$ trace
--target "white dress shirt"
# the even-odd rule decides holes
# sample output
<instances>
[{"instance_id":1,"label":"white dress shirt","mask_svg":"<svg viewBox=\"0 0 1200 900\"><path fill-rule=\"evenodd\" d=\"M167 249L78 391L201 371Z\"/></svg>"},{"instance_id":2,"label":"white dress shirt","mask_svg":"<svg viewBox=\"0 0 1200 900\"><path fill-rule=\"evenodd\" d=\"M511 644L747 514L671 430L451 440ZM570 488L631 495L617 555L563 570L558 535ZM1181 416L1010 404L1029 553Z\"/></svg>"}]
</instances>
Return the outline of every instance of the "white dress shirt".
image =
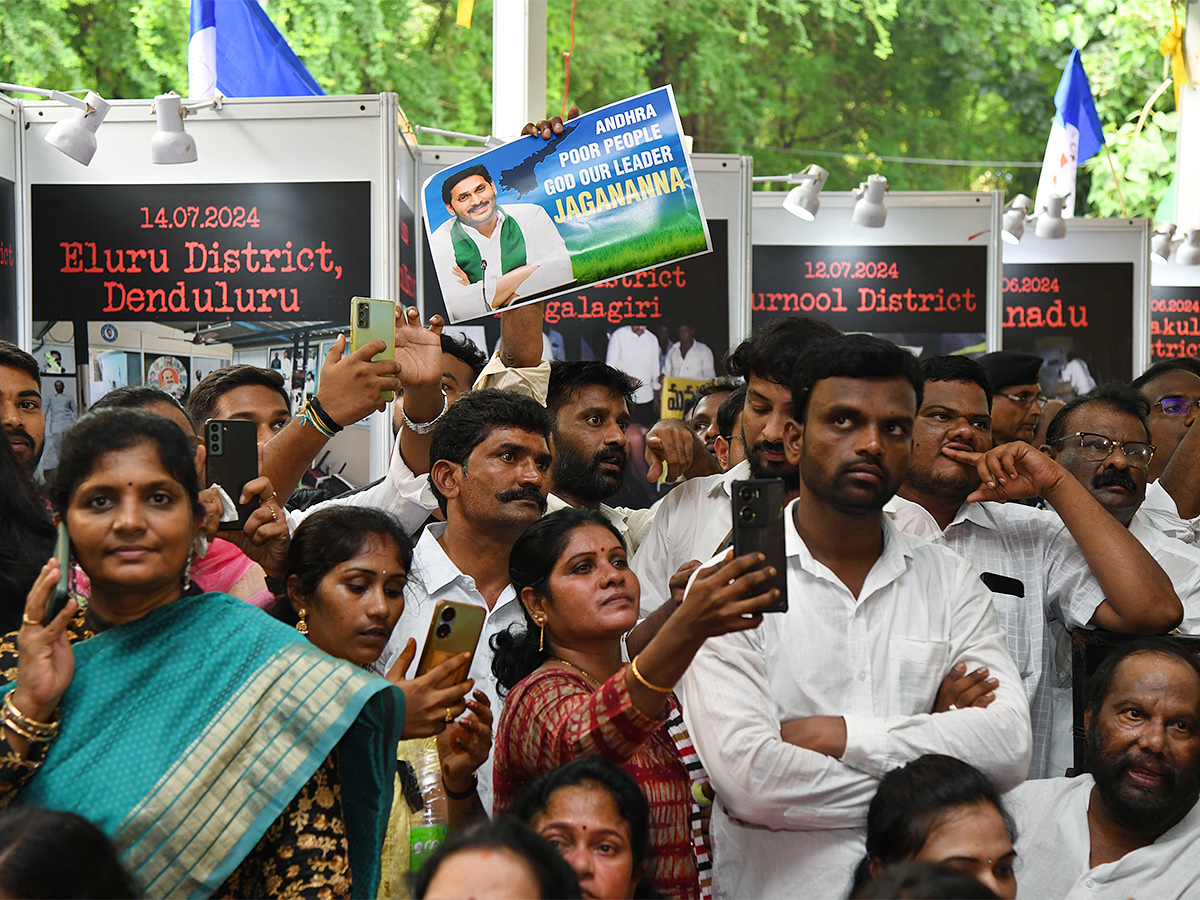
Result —
<instances>
[{"instance_id":1,"label":"white dress shirt","mask_svg":"<svg viewBox=\"0 0 1200 900\"><path fill-rule=\"evenodd\" d=\"M689 480L672 490L663 498L647 534L639 546L631 564L641 586L640 616L646 617L659 608L670 596L669 581L682 564L694 559L708 560L729 540L732 527L732 481L751 478L750 463L744 460L726 472Z\"/></svg>"},{"instance_id":2,"label":"white dress shirt","mask_svg":"<svg viewBox=\"0 0 1200 900\"><path fill-rule=\"evenodd\" d=\"M1018 831L1016 869L1019 897L1077 900L1180 900L1200 897L1200 805L1193 807L1184 818L1151 845L1130 852L1117 861L1090 867L1091 842L1087 816L1094 779L1086 774L1075 777L1027 781L1003 797Z\"/></svg>"},{"instance_id":3,"label":"white dress shirt","mask_svg":"<svg viewBox=\"0 0 1200 900\"><path fill-rule=\"evenodd\" d=\"M405 592L405 608L380 658L372 669L381 674L386 673L402 652L409 637L417 641L416 655L407 677L414 677L427 637L434 609L438 601L451 600L478 606L485 610L485 622L468 675L490 699L494 720L498 722L502 703L492 671L493 652L490 637L514 624L524 625L524 616L520 602L511 585L506 586L493 607L489 608L473 579L460 571L447 555L438 540L445 529L445 523L434 523L426 528L414 549L412 566ZM492 755L490 751L488 761L478 769L478 792L485 810L492 810Z\"/></svg>"},{"instance_id":4,"label":"white dress shirt","mask_svg":"<svg viewBox=\"0 0 1200 900\"><path fill-rule=\"evenodd\" d=\"M570 256L564 241L548 214L538 204L510 204L497 207L497 223L490 238L485 237L475 228L464 224L463 230L478 246L482 259L487 262L483 282L462 285L451 270L457 265L451 237L451 229L456 219L446 221L432 234L430 248L438 280L451 321L458 322L494 313L491 303L495 296L497 279L502 275L501 244L501 230L505 218L510 214L520 227L525 244L527 262L539 266L517 289L514 303L574 281Z\"/></svg>"},{"instance_id":5,"label":"white dress shirt","mask_svg":"<svg viewBox=\"0 0 1200 900\"><path fill-rule=\"evenodd\" d=\"M710 380L716 377L713 353L707 345L698 341L694 341L686 356L682 353L679 343L673 343L667 353L664 366L664 376L701 380Z\"/></svg>"},{"instance_id":6,"label":"white dress shirt","mask_svg":"<svg viewBox=\"0 0 1200 900\"><path fill-rule=\"evenodd\" d=\"M715 854L714 895L721 898L766 897L845 897L854 868L863 855L867 809L883 774L926 753L942 753L971 761L1004 789L1019 783L1027 772L1031 745L1029 708L986 589L966 562L946 548L900 533L886 516L883 521L883 549L856 598L829 568L815 560L794 525L794 501L786 512L788 612L765 615L760 628L708 639L684 675L686 724L717 794L711 826ZM931 715L938 689L950 668L960 660L972 668L985 664L1000 681L992 705ZM846 750L840 760L783 742L780 723L809 715L843 716L846 726Z\"/></svg>"},{"instance_id":7,"label":"white dress shirt","mask_svg":"<svg viewBox=\"0 0 1200 900\"><path fill-rule=\"evenodd\" d=\"M1056 641L1047 624L1052 621L1063 622L1067 628L1089 627L1092 616L1105 597L1073 537L1057 514L1014 503L964 503L943 534L932 515L917 503L894 496L885 509L901 531L944 544L964 558L978 573L990 573L1021 581L1024 597L1002 590L991 595L1010 652L1031 705L1033 752L1028 778L1043 778L1066 771L1054 768L1052 747L1058 737L1070 745L1071 716L1055 716L1054 692L1062 684L1070 685L1069 653L1065 673L1061 677L1056 661Z\"/></svg>"},{"instance_id":8,"label":"white dress shirt","mask_svg":"<svg viewBox=\"0 0 1200 900\"><path fill-rule=\"evenodd\" d=\"M1200 518L1186 519L1179 515L1177 504L1158 480L1147 485L1145 498L1134 519L1140 519L1169 537L1191 544L1200 543Z\"/></svg>"},{"instance_id":9,"label":"white dress shirt","mask_svg":"<svg viewBox=\"0 0 1200 900\"><path fill-rule=\"evenodd\" d=\"M659 389L660 371L660 347L657 337L648 330L638 334L634 332L632 326L625 326L615 330L609 339L606 352L606 364L624 372L641 383L632 396L635 404L651 403L655 391Z\"/></svg>"}]
</instances>

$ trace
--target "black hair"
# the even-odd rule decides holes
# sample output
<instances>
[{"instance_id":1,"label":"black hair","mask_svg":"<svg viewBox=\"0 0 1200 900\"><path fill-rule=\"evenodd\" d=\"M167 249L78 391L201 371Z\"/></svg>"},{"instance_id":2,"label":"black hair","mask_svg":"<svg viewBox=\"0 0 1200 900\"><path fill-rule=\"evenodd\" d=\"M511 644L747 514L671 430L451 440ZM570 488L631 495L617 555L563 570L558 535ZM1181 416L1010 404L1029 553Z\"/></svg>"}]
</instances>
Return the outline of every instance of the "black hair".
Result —
<instances>
[{"instance_id":1,"label":"black hair","mask_svg":"<svg viewBox=\"0 0 1200 900\"><path fill-rule=\"evenodd\" d=\"M747 385L740 385L721 404L718 410L717 417L718 432L729 441L733 436L733 430L738 418L742 413L748 390Z\"/></svg>"},{"instance_id":2,"label":"black hair","mask_svg":"<svg viewBox=\"0 0 1200 900\"><path fill-rule=\"evenodd\" d=\"M41 568L54 551L56 530L42 501L25 471L18 461L7 440L0 440L0 633L16 631L20 626L28 592L39 574Z\"/></svg>"},{"instance_id":3,"label":"black hair","mask_svg":"<svg viewBox=\"0 0 1200 900\"><path fill-rule=\"evenodd\" d=\"M217 403L224 394L239 387L256 385L266 387L279 393L287 410L291 412L291 403L282 374L274 370L241 364L236 364L215 370L194 386L188 399L187 410L194 424L201 425L214 416Z\"/></svg>"},{"instance_id":4,"label":"black hair","mask_svg":"<svg viewBox=\"0 0 1200 900\"><path fill-rule=\"evenodd\" d=\"M738 382L728 378L717 378L701 384L685 405L682 414L685 421L691 416L701 400L714 394L734 391L739 387Z\"/></svg>"},{"instance_id":5,"label":"black hair","mask_svg":"<svg viewBox=\"0 0 1200 900\"><path fill-rule=\"evenodd\" d=\"M578 390L590 386L603 387L623 398L627 406L632 405L632 396L639 384L623 371L596 360L556 361L551 363L546 408L554 415L568 402Z\"/></svg>"},{"instance_id":6,"label":"black hair","mask_svg":"<svg viewBox=\"0 0 1200 900\"><path fill-rule=\"evenodd\" d=\"M465 336L455 336L443 333L440 336L442 353L451 355L471 368L474 380L478 378L487 363L487 357L471 339Z\"/></svg>"},{"instance_id":7,"label":"black hair","mask_svg":"<svg viewBox=\"0 0 1200 900\"><path fill-rule=\"evenodd\" d=\"M189 412L173 395L154 386L142 385L131 385L117 388L108 392L91 406L92 411L107 409L135 409L146 410L153 406L163 404L175 407L191 425L194 434L196 424Z\"/></svg>"},{"instance_id":8,"label":"black hair","mask_svg":"<svg viewBox=\"0 0 1200 900\"><path fill-rule=\"evenodd\" d=\"M453 189L464 180L470 177L479 176L488 184L494 184L490 174L485 166L477 164L449 174L442 183L442 198L444 204L450 205Z\"/></svg>"},{"instance_id":9,"label":"black hair","mask_svg":"<svg viewBox=\"0 0 1200 900\"><path fill-rule=\"evenodd\" d=\"M32 380L38 383L40 388L40 372L38 363L34 357L20 348L15 344L6 340L0 340L0 366L18 369L29 375Z\"/></svg>"},{"instance_id":10,"label":"black hair","mask_svg":"<svg viewBox=\"0 0 1200 900\"><path fill-rule=\"evenodd\" d=\"M1092 717L1093 725L1109 693L1118 668L1122 662L1135 655L1144 654L1153 654L1181 661L1191 668L1200 683L1200 654L1166 637L1160 636L1147 636L1124 642L1110 651L1091 675L1086 680L1084 690L1085 707Z\"/></svg>"},{"instance_id":11,"label":"black hair","mask_svg":"<svg viewBox=\"0 0 1200 900\"><path fill-rule=\"evenodd\" d=\"M851 900L996 900L997 895L986 886L964 871L932 862L910 860L885 868L878 877L855 889L851 895Z\"/></svg>"},{"instance_id":12,"label":"black hair","mask_svg":"<svg viewBox=\"0 0 1200 900\"><path fill-rule=\"evenodd\" d=\"M465 393L445 413L432 432L429 461L431 467L442 459L461 465L465 473L470 454L495 428L511 427L541 435L549 444L551 425L549 416L545 408L529 397L512 391L489 388ZM430 488L444 514L447 508L446 499L430 478Z\"/></svg>"},{"instance_id":13,"label":"black hair","mask_svg":"<svg viewBox=\"0 0 1200 900\"><path fill-rule=\"evenodd\" d=\"M1004 808L998 790L990 779L973 766L958 759L944 755L928 754L890 772L882 778L868 811L866 842L866 855L855 872L854 887L859 888L870 879L870 863L877 859L886 865L912 859L921 849L933 829L947 812L954 809L986 803L996 808L1003 820L1011 841L1017 839L1014 824Z\"/></svg>"},{"instance_id":14,"label":"black hair","mask_svg":"<svg viewBox=\"0 0 1200 900\"><path fill-rule=\"evenodd\" d=\"M142 410L120 409L103 409L86 413L73 424L64 437L52 492L53 502L64 516L74 491L82 481L90 475L103 455L147 443L154 446L164 469L184 488L196 515L204 515L198 498L199 485L194 463L194 448L191 440L176 423L162 416Z\"/></svg>"},{"instance_id":15,"label":"black hair","mask_svg":"<svg viewBox=\"0 0 1200 900\"><path fill-rule=\"evenodd\" d=\"M519 601L524 588L529 587L542 596L550 598L549 581L554 567L566 549L571 533L578 528L590 524L602 526L612 532L625 548L625 540L613 524L599 512L580 507L568 507L548 514L530 524L513 545L509 560L509 579ZM492 636L491 645L493 652L492 671L497 680L501 694L506 695L517 683L537 669L550 656L547 649L539 649L540 631L522 602L524 620Z\"/></svg>"},{"instance_id":16,"label":"black hair","mask_svg":"<svg viewBox=\"0 0 1200 900\"><path fill-rule=\"evenodd\" d=\"M524 822L509 816L500 816L493 820L484 820L468 828L454 832L430 857L423 866L412 878L411 893L416 900L423 900L438 869L449 856L462 851L477 849L507 850L519 856L531 869L539 885L539 896L545 900L560 898L571 900L581 897L580 887L575 873L554 847L538 835Z\"/></svg>"},{"instance_id":17,"label":"black hair","mask_svg":"<svg viewBox=\"0 0 1200 900\"><path fill-rule=\"evenodd\" d=\"M865 334L854 334L836 338L816 344L800 357L791 378L792 418L799 422L804 422L811 391L819 381L833 377L868 378L905 378L915 390L917 409L921 405L923 394L923 380L919 363L910 352L888 341Z\"/></svg>"},{"instance_id":18,"label":"black hair","mask_svg":"<svg viewBox=\"0 0 1200 900\"><path fill-rule=\"evenodd\" d=\"M600 756L591 755L576 758L548 772L542 773L525 788L511 809L511 813L532 826L534 818L545 809L558 789L592 783L607 791L630 830L631 848L635 873L641 872L649 857L651 849L648 802L641 788L633 778L613 762ZM635 900L642 893L635 890Z\"/></svg>"},{"instance_id":19,"label":"black hair","mask_svg":"<svg viewBox=\"0 0 1200 900\"><path fill-rule=\"evenodd\" d=\"M22 806L8 808L0 814L0 895L13 898L108 898L123 900L139 896L131 878L121 864L118 852L104 832L87 820L73 813ZM64 865L64 851L69 848L70 863Z\"/></svg>"},{"instance_id":20,"label":"black hair","mask_svg":"<svg viewBox=\"0 0 1200 900\"><path fill-rule=\"evenodd\" d=\"M823 341L839 337L842 333L833 326L819 320L802 316L787 316L775 320L757 329L726 356L724 363L727 374L747 380L752 375L782 385L788 385L798 358L811 347Z\"/></svg>"},{"instance_id":21,"label":"black hair","mask_svg":"<svg viewBox=\"0 0 1200 900\"><path fill-rule=\"evenodd\" d=\"M1051 421L1046 431L1046 443L1053 445L1066 436L1069 418L1074 412L1082 407L1093 404L1103 405L1120 412L1126 413L1137 418L1145 430L1147 442L1152 438L1147 420L1150 409L1148 401L1128 384L1120 382L1108 382L1097 387L1090 392L1073 398L1067 402Z\"/></svg>"},{"instance_id":22,"label":"black hair","mask_svg":"<svg viewBox=\"0 0 1200 900\"><path fill-rule=\"evenodd\" d=\"M306 517L293 533L285 562L284 582L296 578L295 591L315 599L318 584L330 570L358 554L371 536L380 535L390 537L399 549L401 562L406 573L411 569L413 543L395 516L378 508L357 506L337 506L316 511ZM299 619L287 598L277 598L271 611L275 617L293 625Z\"/></svg>"},{"instance_id":23,"label":"black hair","mask_svg":"<svg viewBox=\"0 0 1200 900\"><path fill-rule=\"evenodd\" d=\"M994 392L986 369L976 361L965 356L955 355L944 355L928 358L921 363L921 371L924 383L935 382L951 382L978 385L984 392L989 411L991 410Z\"/></svg>"},{"instance_id":24,"label":"black hair","mask_svg":"<svg viewBox=\"0 0 1200 900\"><path fill-rule=\"evenodd\" d=\"M1165 374L1172 371L1184 371L1200 377L1200 361L1190 357L1179 357L1165 360L1156 363L1151 366L1131 383L1132 388L1139 391L1148 383Z\"/></svg>"}]
</instances>

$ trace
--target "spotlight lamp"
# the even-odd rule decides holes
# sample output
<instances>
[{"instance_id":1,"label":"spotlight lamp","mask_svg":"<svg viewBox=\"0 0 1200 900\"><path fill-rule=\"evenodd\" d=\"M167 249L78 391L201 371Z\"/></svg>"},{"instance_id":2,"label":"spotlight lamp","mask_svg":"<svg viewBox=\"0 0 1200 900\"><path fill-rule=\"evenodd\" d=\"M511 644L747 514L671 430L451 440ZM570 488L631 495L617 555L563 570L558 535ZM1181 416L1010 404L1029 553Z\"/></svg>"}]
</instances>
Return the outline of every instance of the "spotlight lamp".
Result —
<instances>
[{"instance_id":1,"label":"spotlight lamp","mask_svg":"<svg viewBox=\"0 0 1200 900\"><path fill-rule=\"evenodd\" d=\"M1033 207L1033 201L1027 195L1018 194L1005 212L1002 221L1002 239L1009 244L1018 244L1023 236L1026 221L1029 217Z\"/></svg>"},{"instance_id":2,"label":"spotlight lamp","mask_svg":"<svg viewBox=\"0 0 1200 900\"><path fill-rule=\"evenodd\" d=\"M883 227L886 221L887 211L883 198L889 187L886 177L872 173L854 192L857 201L854 208L852 220L857 225L876 228Z\"/></svg>"},{"instance_id":3,"label":"spotlight lamp","mask_svg":"<svg viewBox=\"0 0 1200 900\"><path fill-rule=\"evenodd\" d=\"M1035 233L1038 238L1051 239L1063 239L1066 235L1066 224L1063 217L1064 199L1061 195L1052 194L1048 199L1046 208L1038 212L1036 216L1037 221Z\"/></svg>"},{"instance_id":4,"label":"spotlight lamp","mask_svg":"<svg viewBox=\"0 0 1200 900\"><path fill-rule=\"evenodd\" d=\"M1179 265L1193 266L1200 264L1200 230L1194 229L1189 231L1176 251L1175 262Z\"/></svg>"},{"instance_id":5,"label":"spotlight lamp","mask_svg":"<svg viewBox=\"0 0 1200 900\"><path fill-rule=\"evenodd\" d=\"M1151 240L1151 260L1159 263L1166 263L1171 253L1176 226L1174 223L1167 223L1155 232Z\"/></svg>"},{"instance_id":6,"label":"spotlight lamp","mask_svg":"<svg viewBox=\"0 0 1200 900\"><path fill-rule=\"evenodd\" d=\"M813 222L820 207L820 194L829 175L827 170L815 164L808 167L804 172L788 176L788 182L798 184L789 191L782 204L784 209L801 219Z\"/></svg>"},{"instance_id":7,"label":"spotlight lamp","mask_svg":"<svg viewBox=\"0 0 1200 900\"><path fill-rule=\"evenodd\" d=\"M151 159L154 164L179 164L197 161L198 155L194 140L184 129L183 119L207 105L221 109L223 98L219 97L209 98L190 107L184 105L184 99L173 92L157 95L150 109L157 121L157 130L151 141Z\"/></svg>"},{"instance_id":8,"label":"spotlight lamp","mask_svg":"<svg viewBox=\"0 0 1200 900\"><path fill-rule=\"evenodd\" d=\"M87 91L84 100L60 91L0 82L0 90L23 92L49 98L75 108L73 115L56 123L46 135L46 141L65 154L85 166L89 164L97 149L96 132L110 109L110 104L93 91Z\"/></svg>"}]
</instances>

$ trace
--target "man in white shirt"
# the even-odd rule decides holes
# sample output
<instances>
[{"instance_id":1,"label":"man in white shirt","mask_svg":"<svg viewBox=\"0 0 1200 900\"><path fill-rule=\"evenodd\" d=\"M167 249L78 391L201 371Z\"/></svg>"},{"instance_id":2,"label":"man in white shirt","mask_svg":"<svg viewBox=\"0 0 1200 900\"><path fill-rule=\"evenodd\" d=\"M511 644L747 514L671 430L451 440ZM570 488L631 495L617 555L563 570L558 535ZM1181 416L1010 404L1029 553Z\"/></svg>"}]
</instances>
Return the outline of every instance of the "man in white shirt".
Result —
<instances>
[{"instance_id":1,"label":"man in white shirt","mask_svg":"<svg viewBox=\"0 0 1200 900\"><path fill-rule=\"evenodd\" d=\"M660 389L660 379L659 346L657 338L649 332L645 324L635 324L617 328L609 338L605 360L608 365L624 372L639 384L633 395L632 402L639 406L652 403Z\"/></svg>"},{"instance_id":2,"label":"man in white shirt","mask_svg":"<svg viewBox=\"0 0 1200 900\"><path fill-rule=\"evenodd\" d=\"M1032 441L1046 401L1038 380L1043 361L1041 357L1012 351L997 351L980 356L979 362L987 372L994 392L992 428L997 445L1018 440Z\"/></svg>"},{"instance_id":3,"label":"man in white shirt","mask_svg":"<svg viewBox=\"0 0 1200 900\"><path fill-rule=\"evenodd\" d=\"M1200 438L1200 430L1193 434L1191 428L1200 410L1200 362L1191 358L1177 358L1156 363L1131 383L1150 405L1149 422L1152 442L1156 448L1148 473L1149 483L1140 513L1147 522L1168 536L1191 543L1200 541Z\"/></svg>"},{"instance_id":4,"label":"man in white shirt","mask_svg":"<svg viewBox=\"0 0 1200 900\"><path fill-rule=\"evenodd\" d=\"M1114 649L1089 680L1085 718L1088 774L1077 777L1027 781L1004 798L1016 825L1017 875L1021 896L1106 900L1126 900L1131 897L1176 900L1195 898L1200 890L1200 705L1200 666L1195 655L1162 638L1145 638Z\"/></svg>"},{"instance_id":5,"label":"man in white shirt","mask_svg":"<svg viewBox=\"0 0 1200 900\"><path fill-rule=\"evenodd\" d=\"M949 549L902 534L881 511L906 474L921 386L920 370L913 355L877 337L853 335L821 343L801 357L792 381L793 415L785 436L788 463L799 468L803 489L785 512L788 612L765 615L758 629L708 640L685 674L685 720L717 795L712 825L715 897L843 897L865 846L864 824L879 779L892 769L927 753L943 753L970 761L1005 790L1021 782L1028 768L1030 748L1029 708L987 592L974 570ZM933 712L944 675L958 662L990 669L999 681L989 706Z\"/></svg>"},{"instance_id":6,"label":"man in white shirt","mask_svg":"<svg viewBox=\"0 0 1200 900\"><path fill-rule=\"evenodd\" d=\"M428 482L444 513L447 522L428 526L415 546L406 594L405 608L374 670L386 673L411 639L417 643L414 659L419 660L436 602L445 599L472 604L485 610L485 625L468 675L490 700L494 716L499 717L500 701L491 667L491 635L524 621L520 603L509 583L508 560L511 547L525 527L544 513L551 457L548 444L550 425L545 410L529 398L508 391L482 390L468 393L450 408L434 432ZM491 810L491 761L479 770L479 794L485 809Z\"/></svg>"},{"instance_id":7,"label":"man in white shirt","mask_svg":"<svg viewBox=\"0 0 1200 900\"><path fill-rule=\"evenodd\" d=\"M570 256L564 241L547 212L538 204L511 204L501 207L496 201L496 190L486 166L474 165L448 176L442 184L442 200L452 217L431 234L430 249L446 307L455 322L488 315L516 301L521 301L574 281Z\"/></svg>"},{"instance_id":8,"label":"man in white shirt","mask_svg":"<svg viewBox=\"0 0 1200 900\"><path fill-rule=\"evenodd\" d=\"M716 374L712 350L705 344L695 340L693 327L689 325L680 325L678 332L679 340L668 349L664 366L664 375L671 377L705 380L716 378Z\"/></svg>"},{"instance_id":9,"label":"man in white shirt","mask_svg":"<svg viewBox=\"0 0 1200 900\"><path fill-rule=\"evenodd\" d=\"M1056 620L1069 628L1094 626L1126 633L1166 631L1179 619L1179 603L1167 578L1151 556L1077 481L1050 459L1023 442L1011 444L1013 465L1028 479L1027 490L1044 497L1059 515L1015 503L969 502L982 483L976 466L953 458L949 454L986 452L992 445L989 410L991 395L987 374L977 362L961 356L943 356L923 362L924 396L914 424L912 457L904 484L885 509L902 531L950 546L978 572L990 590L1012 659L1016 664L1032 709L1033 751L1029 776L1039 778L1064 773L1066 766L1052 771L1050 759L1052 740L1056 726L1069 744L1070 716L1054 725L1052 689L1059 681L1049 623ZM1020 493L1010 488L1009 497L1016 500Z\"/></svg>"},{"instance_id":10,"label":"man in white shirt","mask_svg":"<svg viewBox=\"0 0 1200 900\"><path fill-rule=\"evenodd\" d=\"M670 580L684 564L708 559L729 540L732 525L731 482L752 477L779 477L785 480L788 501L799 494L799 474L786 461L783 442L785 427L791 416L792 401L789 383L793 366L804 351L818 342L841 334L827 324L804 316L782 317L756 330L731 353L726 364L730 375L748 381L740 433L746 459L720 474L689 480L670 492L662 502L650 528L631 563L641 585L641 616L652 617L656 612L663 621L675 604L668 605Z\"/></svg>"}]
</instances>

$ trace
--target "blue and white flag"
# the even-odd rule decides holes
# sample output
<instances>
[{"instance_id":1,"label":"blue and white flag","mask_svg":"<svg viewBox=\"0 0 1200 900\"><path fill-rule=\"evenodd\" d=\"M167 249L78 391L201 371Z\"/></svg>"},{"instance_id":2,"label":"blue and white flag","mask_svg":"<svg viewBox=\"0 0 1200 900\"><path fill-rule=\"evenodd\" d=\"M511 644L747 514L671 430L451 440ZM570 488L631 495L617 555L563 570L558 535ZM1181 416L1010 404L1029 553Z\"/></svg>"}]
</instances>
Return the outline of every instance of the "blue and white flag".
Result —
<instances>
[{"instance_id":1,"label":"blue and white flag","mask_svg":"<svg viewBox=\"0 0 1200 900\"><path fill-rule=\"evenodd\" d=\"M256 0L191 0L189 55L189 98L210 97L217 93L227 97L308 96L325 94Z\"/></svg>"},{"instance_id":2,"label":"blue and white flag","mask_svg":"<svg viewBox=\"0 0 1200 900\"><path fill-rule=\"evenodd\" d=\"M1056 113L1053 121L1041 172L1035 203L1035 212L1047 208L1050 195L1058 194L1064 198L1063 217L1073 217L1077 166L1103 148L1105 143L1099 118L1078 49L1074 49L1068 61L1055 94Z\"/></svg>"}]
</instances>

